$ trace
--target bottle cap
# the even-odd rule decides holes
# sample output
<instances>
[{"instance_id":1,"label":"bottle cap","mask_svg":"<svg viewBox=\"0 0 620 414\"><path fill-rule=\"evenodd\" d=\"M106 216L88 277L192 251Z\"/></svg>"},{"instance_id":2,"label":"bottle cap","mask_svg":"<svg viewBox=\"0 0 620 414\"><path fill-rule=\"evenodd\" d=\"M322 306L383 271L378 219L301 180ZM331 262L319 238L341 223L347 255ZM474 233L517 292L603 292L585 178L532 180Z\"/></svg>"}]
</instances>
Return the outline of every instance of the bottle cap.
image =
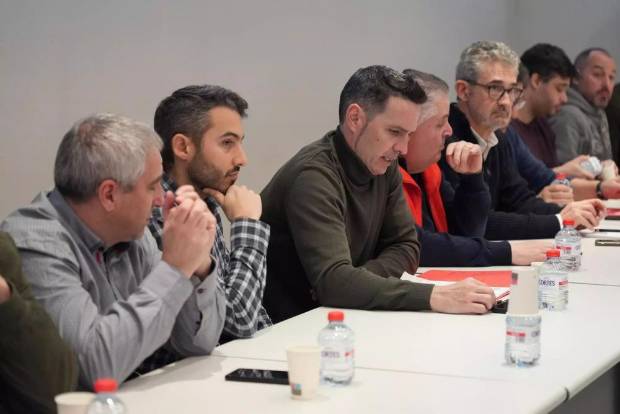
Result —
<instances>
[{"instance_id":1,"label":"bottle cap","mask_svg":"<svg viewBox=\"0 0 620 414\"><path fill-rule=\"evenodd\" d=\"M556 179L561 180L563 180L567 178L566 174L562 173L557 173L556 175Z\"/></svg>"},{"instance_id":2,"label":"bottle cap","mask_svg":"<svg viewBox=\"0 0 620 414\"><path fill-rule=\"evenodd\" d=\"M546 256L547 258L552 257L560 257L560 250L556 249L551 249L546 252Z\"/></svg>"},{"instance_id":3,"label":"bottle cap","mask_svg":"<svg viewBox=\"0 0 620 414\"><path fill-rule=\"evenodd\" d=\"M572 219L564 219L563 222L563 226L575 226L575 221Z\"/></svg>"},{"instance_id":4,"label":"bottle cap","mask_svg":"<svg viewBox=\"0 0 620 414\"><path fill-rule=\"evenodd\" d=\"M101 378L96 380L94 384L94 388L95 392L99 393L114 392L118 390L118 385L115 379L109 378Z\"/></svg>"},{"instance_id":5,"label":"bottle cap","mask_svg":"<svg viewBox=\"0 0 620 414\"><path fill-rule=\"evenodd\" d=\"M328 321L343 321L344 319L344 313L341 311L330 311L328 314Z\"/></svg>"}]
</instances>

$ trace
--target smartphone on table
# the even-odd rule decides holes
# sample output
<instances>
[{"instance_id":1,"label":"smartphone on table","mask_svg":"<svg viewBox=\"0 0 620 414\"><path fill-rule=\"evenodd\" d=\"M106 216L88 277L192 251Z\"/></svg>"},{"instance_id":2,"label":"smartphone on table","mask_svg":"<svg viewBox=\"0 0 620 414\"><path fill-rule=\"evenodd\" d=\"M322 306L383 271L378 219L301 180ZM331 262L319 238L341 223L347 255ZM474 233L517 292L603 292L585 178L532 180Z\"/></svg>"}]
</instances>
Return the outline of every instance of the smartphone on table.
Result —
<instances>
[{"instance_id":1,"label":"smartphone on table","mask_svg":"<svg viewBox=\"0 0 620 414\"><path fill-rule=\"evenodd\" d=\"M239 368L225 376L225 380L229 381L252 382L274 384L289 385L288 371L244 368Z\"/></svg>"}]
</instances>

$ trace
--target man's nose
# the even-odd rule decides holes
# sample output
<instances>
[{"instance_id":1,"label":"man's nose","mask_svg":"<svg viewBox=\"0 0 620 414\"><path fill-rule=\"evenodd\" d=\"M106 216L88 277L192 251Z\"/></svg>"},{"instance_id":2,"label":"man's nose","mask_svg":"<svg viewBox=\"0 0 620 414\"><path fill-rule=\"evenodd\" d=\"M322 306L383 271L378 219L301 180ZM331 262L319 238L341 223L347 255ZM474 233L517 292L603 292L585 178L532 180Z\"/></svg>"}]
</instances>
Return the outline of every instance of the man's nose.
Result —
<instances>
[{"instance_id":1,"label":"man's nose","mask_svg":"<svg viewBox=\"0 0 620 414\"><path fill-rule=\"evenodd\" d=\"M235 164L235 166L245 166L247 163L247 157L243 147L240 146L235 157L233 161Z\"/></svg>"}]
</instances>

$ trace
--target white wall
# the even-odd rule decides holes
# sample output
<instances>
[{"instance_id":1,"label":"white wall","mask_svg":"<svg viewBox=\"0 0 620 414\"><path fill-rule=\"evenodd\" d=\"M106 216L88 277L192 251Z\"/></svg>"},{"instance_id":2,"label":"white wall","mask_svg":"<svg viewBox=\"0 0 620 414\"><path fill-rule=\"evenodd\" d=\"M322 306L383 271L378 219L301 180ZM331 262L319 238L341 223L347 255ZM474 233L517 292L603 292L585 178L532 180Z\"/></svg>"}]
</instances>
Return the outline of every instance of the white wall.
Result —
<instances>
[{"instance_id":1,"label":"white wall","mask_svg":"<svg viewBox=\"0 0 620 414\"><path fill-rule=\"evenodd\" d=\"M554 44L564 49L572 61L578 53L587 48L595 46L606 48L620 63L620 0L519 0L513 4L513 10L509 18L511 22L510 29L511 44L520 53L536 43L542 42Z\"/></svg>"},{"instance_id":2,"label":"white wall","mask_svg":"<svg viewBox=\"0 0 620 414\"><path fill-rule=\"evenodd\" d=\"M519 52L540 39L536 36L559 32L559 36L547 38L574 52L589 41L606 41L605 45L617 52L618 0L602 0L605 25L600 26L601 15L589 11L584 23L562 8L562 19L553 18L554 6L538 8L538 1L484 0L426 0L372 1L340 0L229 2L153 0L68 1L0 0L0 119L3 136L0 140L0 218L31 199L37 191L51 187L54 155L61 137L74 121L90 113L102 111L121 113L152 124L153 111L159 101L173 90L191 83L214 83L229 87L244 96L250 103L246 145L251 160L240 181L260 191L278 167L304 144L317 139L337 124L337 104L340 90L354 70L368 64L385 64L398 69L412 67L436 73L452 83L457 56L466 45L478 39L502 40L520 46ZM565 19L581 23L566 26ZM550 1L556 6L564 1Z\"/></svg>"}]
</instances>

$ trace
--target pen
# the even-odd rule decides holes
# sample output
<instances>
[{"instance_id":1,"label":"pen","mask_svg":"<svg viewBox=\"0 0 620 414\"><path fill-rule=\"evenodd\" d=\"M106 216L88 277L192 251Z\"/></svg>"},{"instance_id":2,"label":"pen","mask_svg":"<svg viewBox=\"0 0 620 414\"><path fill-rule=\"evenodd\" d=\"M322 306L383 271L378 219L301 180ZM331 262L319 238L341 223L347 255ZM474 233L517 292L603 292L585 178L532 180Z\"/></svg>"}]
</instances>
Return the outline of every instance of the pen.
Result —
<instances>
[{"instance_id":1,"label":"pen","mask_svg":"<svg viewBox=\"0 0 620 414\"><path fill-rule=\"evenodd\" d=\"M506 297L510 294L510 290L508 290L504 292L503 293L496 297L496 301L500 301L502 299Z\"/></svg>"}]
</instances>

